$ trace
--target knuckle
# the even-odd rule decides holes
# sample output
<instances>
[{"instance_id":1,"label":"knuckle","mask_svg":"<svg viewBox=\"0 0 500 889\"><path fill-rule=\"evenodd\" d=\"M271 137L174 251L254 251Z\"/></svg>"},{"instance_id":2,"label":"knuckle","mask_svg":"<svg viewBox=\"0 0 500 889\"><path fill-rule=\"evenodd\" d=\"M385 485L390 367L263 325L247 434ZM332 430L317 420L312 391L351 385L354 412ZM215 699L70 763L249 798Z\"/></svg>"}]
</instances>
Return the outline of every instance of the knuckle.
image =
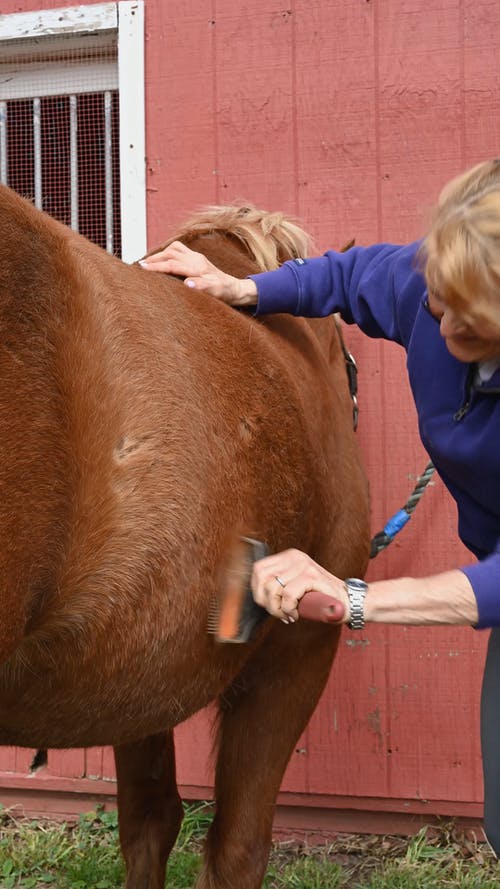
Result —
<instances>
[{"instance_id":1,"label":"knuckle","mask_svg":"<svg viewBox=\"0 0 500 889\"><path fill-rule=\"evenodd\" d=\"M306 566L304 573L307 579L313 581L318 579L320 575L318 570L316 566L312 563L311 563Z\"/></svg>"}]
</instances>

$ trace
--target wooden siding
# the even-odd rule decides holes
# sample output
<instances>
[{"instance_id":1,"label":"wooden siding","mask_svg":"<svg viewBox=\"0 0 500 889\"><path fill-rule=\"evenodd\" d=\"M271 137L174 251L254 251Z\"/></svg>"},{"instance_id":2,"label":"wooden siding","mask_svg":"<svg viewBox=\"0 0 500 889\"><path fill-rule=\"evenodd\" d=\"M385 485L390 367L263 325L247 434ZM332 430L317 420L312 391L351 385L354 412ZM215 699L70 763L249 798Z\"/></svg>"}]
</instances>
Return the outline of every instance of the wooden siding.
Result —
<instances>
[{"instance_id":1,"label":"wooden siding","mask_svg":"<svg viewBox=\"0 0 500 889\"><path fill-rule=\"evenodd\" d=\"M295 214L315 235L319 252L354 237L361 244L381 240L404 242L419 237L441 186L455 173L500 151L500 97L498 4L487 0L293 0L287 3L233 0L146 0L146 124L149 246L158 244L197 205L241 198ZM478 702L486 634L468 629L414 629L371 627L361 636L345 632L328 688L290 763L283 785L282 802L314 811L340 809L362 812L481 815L482 785L478 729ZM374 532L402 505L427 460L418 439L414 411L405 375L404 357L395 346L371 341L350 328L346 335L360 367L360 438L371 482ZM430 573L471 561L456 539L456 509L438 479L430 487L414 518L389 550L370 565L369 578ZM23 788L54 787L54 792L82 794L112 790L113 765L108 750L50 752L48 768L27 780L30 752L7 749L0 753L0 780L10 801ZM179 780L188 796L205 795L210 785L208 716L203 713L178 730ZM53 8L47 0L3 0L2 13ZM360 813L355 825L369 824Z\"/></svg>"}]
</instances>

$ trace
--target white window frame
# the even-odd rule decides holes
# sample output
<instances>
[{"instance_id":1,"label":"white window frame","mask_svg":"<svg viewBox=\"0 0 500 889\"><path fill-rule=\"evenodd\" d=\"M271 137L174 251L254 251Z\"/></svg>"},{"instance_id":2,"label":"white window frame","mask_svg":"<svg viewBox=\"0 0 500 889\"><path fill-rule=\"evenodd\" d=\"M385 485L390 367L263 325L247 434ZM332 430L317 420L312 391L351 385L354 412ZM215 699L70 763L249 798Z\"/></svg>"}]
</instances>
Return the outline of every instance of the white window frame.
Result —
<instances>
[{"instance_id":1,"label":"white window frame","mask_svg":"<svg viewBox=\"0 0 500 889\"><path fill-rule=\"evenodd\" d=\"M116 32L119 64L104 62L96 63L105 71L110 90L118 88L120 99L119 130L120 134L120 199L122 259L130 263L145 254L147 247L145 157L144 60L144 0L120 0L115 2L40 11L0 15L0 43L3 60L16 51L16 44L8 42L31 38L44 39L48 49L52 38L64 35L75 38L75 46L79 45L82 37L92 35L98 44L108 38L106 32ZM72 67L73 76L68 80L68 69L61 62L61 82L54 86L53 71L51 87L43 78L43 68L28 65L25 72L17 66L17 75L9 79L8 98L20 98L52 94L78 92L78 65Z\"/></svg>"}]
</instances>

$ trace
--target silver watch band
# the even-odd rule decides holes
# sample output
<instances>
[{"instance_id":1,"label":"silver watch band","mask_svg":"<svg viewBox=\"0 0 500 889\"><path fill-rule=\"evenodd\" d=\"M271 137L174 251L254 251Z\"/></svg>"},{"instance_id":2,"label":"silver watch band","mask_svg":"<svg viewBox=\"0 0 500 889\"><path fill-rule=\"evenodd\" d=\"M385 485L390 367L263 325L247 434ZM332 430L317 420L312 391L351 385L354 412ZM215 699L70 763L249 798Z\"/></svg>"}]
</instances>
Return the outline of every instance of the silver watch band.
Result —
<instances>
[{"instance_id":1,"label":"silver watch band","mask_svg":"<svg viewBox=\"0 0 500 889\"><path fill-rule=\"evenodd\" d=\"M344 582L349 602L350 614L350 619L348 625L350 629L357 630L363 629L365 625L364 614L364 604L365 598L368 588L368 584L363 580L356 578L347 578Z\"/></svg>"}]
</instances>

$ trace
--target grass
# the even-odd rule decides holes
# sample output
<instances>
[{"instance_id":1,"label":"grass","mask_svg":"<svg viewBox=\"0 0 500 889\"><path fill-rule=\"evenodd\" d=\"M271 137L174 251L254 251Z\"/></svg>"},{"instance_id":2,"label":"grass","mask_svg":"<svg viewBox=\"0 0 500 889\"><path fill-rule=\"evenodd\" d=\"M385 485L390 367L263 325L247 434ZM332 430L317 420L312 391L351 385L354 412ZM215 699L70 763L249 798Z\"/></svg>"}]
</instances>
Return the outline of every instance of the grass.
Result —
<instances>
[{"instance_id":1,"label":"grass","mask_svg":"<svg viewBox=\"0 0 500 889\"><path fill-rule=\"evenodd\" d=\"M263 889L436 889L500 889L500 865L484 845L475 844L450 823L437 830L424 829L411 839L341 835L331 847L312 848L293 843L275 844L271 854ZM116 813L99 811L82 816L76 825L18 820L0 808L0 889L40 889L51 886L58 889L122 889L124 878L124 869L119 853ZM187 806L182 830L169 862L168 889L192 889L199 866L202 840L210 821L209 805Z\"/></svg>"}]
</instances>

